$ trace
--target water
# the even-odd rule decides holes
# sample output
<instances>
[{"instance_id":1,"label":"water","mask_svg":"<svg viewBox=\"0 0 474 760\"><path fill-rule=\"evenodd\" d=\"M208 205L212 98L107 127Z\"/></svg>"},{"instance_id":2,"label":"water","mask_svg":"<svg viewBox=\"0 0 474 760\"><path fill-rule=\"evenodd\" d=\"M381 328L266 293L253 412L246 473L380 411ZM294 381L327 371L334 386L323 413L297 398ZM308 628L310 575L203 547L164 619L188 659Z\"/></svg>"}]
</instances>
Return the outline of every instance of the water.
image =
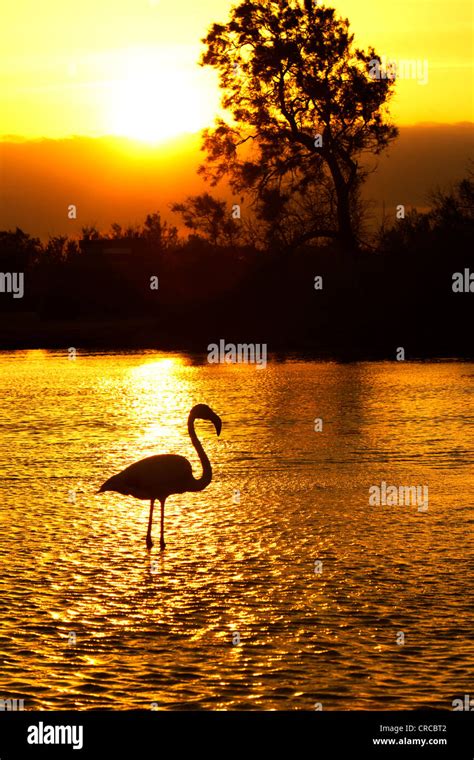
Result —
<instances>
[{"instance_id":1,"label":"water","mask_svg":"<svg viewBox=\"0 0 474 760\"><path fill-rule=\"evenodd\" d=\"M0 473L0 698L24 698L26 709L316 709L393 709L450 706L455 695L473 692L473 555L474 365L466 363L366 363L351 365L295 361L269 364L264 370L249 366L211 366L190 358L152 353L79 355L71 362L66 353L33 351L0 355L2 401ZM210 423L198 422L196 428L214 468L213 481L204 492L173 496L166 502L166 552L159 555L159 520L154 525L155 548L145 551L148 503L114 493L94 494L103 480L137 459L156 453L176 452L190 457L197 475L201 470L185 429L188 410L197 402L207 402L224 420L220 439ZM424 514L415 506L368 506L368 488L383 481L396 485L428 485L430 506ZM323 420L323 432L314 432L316 417Z\"/></svg>"}]
</instances>

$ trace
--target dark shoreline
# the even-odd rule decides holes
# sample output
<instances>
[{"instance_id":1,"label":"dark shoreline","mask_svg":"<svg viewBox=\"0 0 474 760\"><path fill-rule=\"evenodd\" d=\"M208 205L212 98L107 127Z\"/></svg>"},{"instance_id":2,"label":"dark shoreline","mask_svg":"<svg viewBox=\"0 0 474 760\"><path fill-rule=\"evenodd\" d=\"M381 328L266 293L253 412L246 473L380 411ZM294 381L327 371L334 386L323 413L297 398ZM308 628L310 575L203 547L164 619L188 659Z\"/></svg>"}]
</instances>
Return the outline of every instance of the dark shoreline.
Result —
<instances>
[{"instance_id":1,"label":"dark shoreline","mask_svg":"<svg viewBox=\"0 0 474 760\"><path fill-rule=\"evenodd\" d=\"M206 330L201 333L177 334L169 335L157 321L148 319L97 321L72 321L31 319L20 324L6 323L0 324L0 353L21 350L67 350L71 347L85 351L142 351L184 352L197 357L207 353L209 343L219 342L220 336L216 330ZM419 339L394 342L391 335L384 345L374 346L371 335L365 336L367 341L351 344L342 343L329 345L322 341L318 344L304 336L296 337L269 335L265 337L259 329L258 341L247 328L242 335L229 334L226 338L228 343L266 343L273 360L286 360L292 357L313 360L356 361L396 361L396 345L404 344L406 361L474 361L474 348L464 350L458 345L449 346L447 341L436 350ZM14 319L18 314L9 314Z\"/></svg>"}]
</instances>

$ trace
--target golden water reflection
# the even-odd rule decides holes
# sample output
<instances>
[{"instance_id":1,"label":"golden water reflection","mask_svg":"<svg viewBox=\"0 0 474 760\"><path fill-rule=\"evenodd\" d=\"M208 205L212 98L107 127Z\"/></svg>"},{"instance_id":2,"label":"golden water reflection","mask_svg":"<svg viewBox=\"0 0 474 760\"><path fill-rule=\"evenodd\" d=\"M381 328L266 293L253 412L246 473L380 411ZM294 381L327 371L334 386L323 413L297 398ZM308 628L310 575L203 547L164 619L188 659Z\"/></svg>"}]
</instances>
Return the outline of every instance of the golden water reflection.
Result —
<instances>
[{"instance_id":1,"label":"golden water reflection","mask_svg":"<svg viewBox=\"0 0 474 760\"><path fill-rule=\"evenodd\" d=\"M270 363L264 372L251 367L208 365L196 358L158 354L80 355L74 362L59 352L17 352L0 357L3 385L1 509L0 513L1 697L24 697L29 708L149 708L154 701L163 709L311 709L320 701L325 709L448 707L456 694L469 692L473 671L473 593L469 570L472 564L474 426L473 413L474 366L468 363L343 365L311 362ZM172 496L166 503L167 552L144 550L148 504L119 494L94 494L102 481L132 462L151 454L173 452L189 457L197 476L201 468L186 431L188 410L199 401L210 405L224 420L220 439L211 425L200 420L195 426L213 465L214 479L204 492ZM410 507L368 507L368 487L383 480L396 484L429 484L429 510L425 515ZM314 432L314 418L324 419L323 433ZM405 646L396 645L398 631L406 632ZM315 573L315 560L322 561L323 572Z\"/></svg>"}]
</instances>

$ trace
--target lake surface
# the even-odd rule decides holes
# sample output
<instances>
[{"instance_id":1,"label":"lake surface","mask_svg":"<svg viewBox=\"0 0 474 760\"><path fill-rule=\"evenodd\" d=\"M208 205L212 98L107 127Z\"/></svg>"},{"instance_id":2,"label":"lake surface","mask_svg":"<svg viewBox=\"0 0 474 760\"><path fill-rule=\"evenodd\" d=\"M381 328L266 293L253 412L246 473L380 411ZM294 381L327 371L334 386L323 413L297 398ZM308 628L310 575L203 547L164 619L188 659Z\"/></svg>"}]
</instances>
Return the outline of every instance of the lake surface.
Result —
<instances>
[{"instance_id":1,"label":"lake surface","mask_svg":"<svg viewBox=\"0 0 474 760\"><path fill-rule=\"evenodd\" d=\"M67 352L24 351L0 354L1 402L0 510L0 698L24 698L26 709L383 709L450 707L454 697L472 692L474 668L473 526L474 522L474 364L464 363L367 363L269 362L268 367L212 365L184 356L154 353L84 354L70 361ZM159 552L159 519L155 520L152 552L144 547L149 503L113 493L95 494L103 481L132 462L155 453L179 452L191 459L196 476L202 471L185 429L189 409L197 402L208 403L224 420L220 439L209 422L197 422L196 429L213 466L213 481L204 492L171 496L166 503L166 551ZM397 485L429 487L429 507L369 505L369 488L382 482ZM316 418L322 418L322 432L314 431Z\"/></svg>"}]
</instances>

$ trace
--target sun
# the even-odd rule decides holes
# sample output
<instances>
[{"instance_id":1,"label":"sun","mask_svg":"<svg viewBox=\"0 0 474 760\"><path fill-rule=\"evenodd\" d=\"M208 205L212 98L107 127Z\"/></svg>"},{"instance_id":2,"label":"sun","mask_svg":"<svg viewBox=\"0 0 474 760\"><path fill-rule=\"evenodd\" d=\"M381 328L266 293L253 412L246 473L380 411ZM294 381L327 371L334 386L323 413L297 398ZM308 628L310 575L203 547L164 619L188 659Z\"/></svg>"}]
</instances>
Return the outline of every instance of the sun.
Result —
<instances>
[{"instance_id":1,"label":"sun","mask_svg":"<svg viewBox=\"0 0 474 760\"><path fill-rule=\"evenodd\" d=\"M148 49L140 50L126 50L120 60L122 72L111 87L107 119L109 133L151 143L158 143L185 133L194 133L201 130L212 121L214 107L209 96L209 88L200 76L200 70L195 63L184 62L180 60L179 49L172 56L168 53Z\"/></svg>"}]
</instances>

